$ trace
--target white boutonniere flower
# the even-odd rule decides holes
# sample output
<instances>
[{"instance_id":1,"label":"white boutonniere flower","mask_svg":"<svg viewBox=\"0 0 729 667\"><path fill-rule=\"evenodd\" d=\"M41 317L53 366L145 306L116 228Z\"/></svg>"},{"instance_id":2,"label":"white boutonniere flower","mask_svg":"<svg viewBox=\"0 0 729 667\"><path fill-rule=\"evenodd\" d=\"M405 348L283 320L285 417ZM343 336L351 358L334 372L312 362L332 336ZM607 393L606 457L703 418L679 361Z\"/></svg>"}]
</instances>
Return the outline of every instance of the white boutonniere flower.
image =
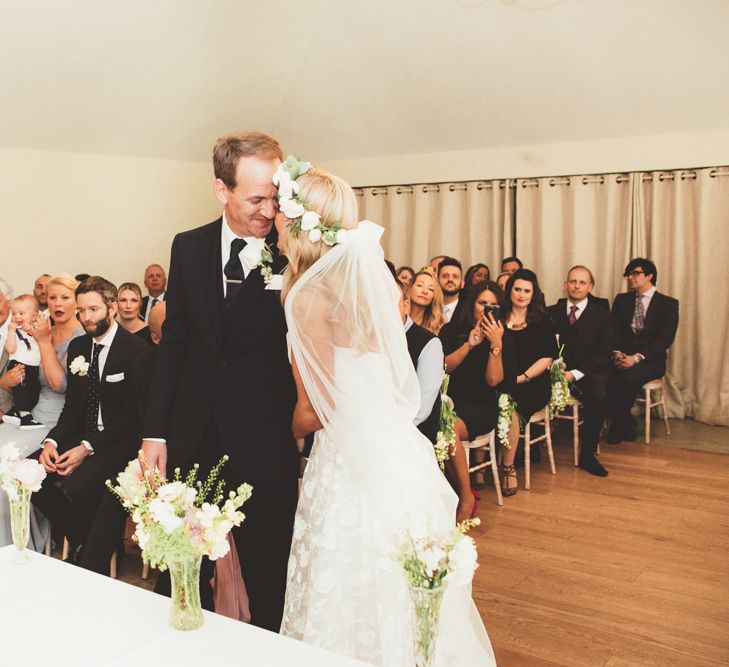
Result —
<instances>
[{"instance_id":1,"label":"white boutonniere flower","mask_svg":"<svg viewBox=\"0 0 729 667\"><path fill-rule=\"evenodd\" d=\"M88 375L89 366L89 362L86 361L84 356L80 355L73 359L70 365L70 369L72 374L81 376L82 377Z\"/></svg>"},{"instance_id":2,"label":"white boutonniere flower","mask_svg":"<svg viewBox=\"0 0 729 667\"><path fill-rule=\"evenodd\" d=\"M239 254L242 265L250 271L256 268L260 268L264 283L267 284L271 281L272 273L271 264L273 260L273 254L271 248L265 243L265 239L261 238L257 238L249 241Z\"/></svg>"}]
</instances>

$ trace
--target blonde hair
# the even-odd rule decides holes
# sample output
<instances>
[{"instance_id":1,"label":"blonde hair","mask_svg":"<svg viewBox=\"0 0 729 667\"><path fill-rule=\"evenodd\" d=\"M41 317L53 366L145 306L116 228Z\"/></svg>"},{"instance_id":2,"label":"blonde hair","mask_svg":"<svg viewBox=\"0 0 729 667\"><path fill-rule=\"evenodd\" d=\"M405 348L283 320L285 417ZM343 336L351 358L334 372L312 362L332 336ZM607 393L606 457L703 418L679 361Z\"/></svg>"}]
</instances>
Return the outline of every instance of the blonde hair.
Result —
<instances>
[{"instance_id":1,"label":"blonde hair","mask_svg":"<svg viewBox=\"0 0 729 667\"><path fill-rule=\"evenodd\" d=\"M432 333L437 336L440 330L446 322L446 319L443 312L443 293L436 276L436 270L429 266L426 266L416 273L408 291L408 298L412 301L410 293L419 276L426 275L430 277L434 283L434 292L433 299L430 305L425 308L421 326Z\"/></svg>"},{"instance_id":2,"label":"blonde hair","mask_svg":"<svg viewBox=\"0 0 729 667\"><path fill-rule=\"evenodd\" d=\"M305 201L307 208L320 214L320 223L328 227L338 224L344 229L351 229L356 225L358 214L358 205L352 188L346 181L334 175L312 167L308 172L297 179L300 189L299 197ZM281 234L283 250L288 260L281 297L284 302L289 291L301 275L320 258L332 248L321 240L317 242L310 241L307 232L300 231L296 237L291 235L288 224L284 224Z\"/></svg>"},{"instance_id":3,"label":"blonde hair","mask_svg":"<svg viewBox=\"0 0 729 667\"><path fill-rule=\"evenodd\" d=\"M11 308L13 304L18 304L25 303L31 305L36 312L40 311L40 306L38 300L33 295L27 294L22 294L17 296L11 300Z\"/></svg>"},{"instance_id":4,"label":"blonde hair","mask_svg":"<svg viewBox=\"0 0 729 667\"><path fill-rule=\"evenodd\" d=\"M75 293L76 290L80 283L79 281L69 274L65 273L53 275L45 287L47 291L52 285L59 285Z\"/></svg>"},{"instance_id":5,"label":"blonde hair","mask_svg":"<svg viewBox=\"0 0 729 667\"><path fill-rule=\"evenodd\" d=\"M121 284L118 288L118 294L121 294L122 291L130 291L134 292L140 301L140 305L142 298L142 293L141 289L138 284L131 282L126 282Z\"/></svg>"}]
</instances>

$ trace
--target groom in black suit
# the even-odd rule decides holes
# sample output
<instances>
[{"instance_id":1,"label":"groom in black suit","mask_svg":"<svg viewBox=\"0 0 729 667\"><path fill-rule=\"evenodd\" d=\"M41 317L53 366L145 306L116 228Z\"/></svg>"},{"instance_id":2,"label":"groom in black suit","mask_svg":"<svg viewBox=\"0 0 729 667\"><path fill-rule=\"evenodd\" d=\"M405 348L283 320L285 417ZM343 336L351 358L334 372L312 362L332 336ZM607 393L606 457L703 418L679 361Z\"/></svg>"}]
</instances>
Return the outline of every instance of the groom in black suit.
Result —
<instances>
[{"instance_id":1,"label":"groom in black suit","mask_svg":"<svg viewBox=\"0 0 729 667\"><path fill-rule=\"evenodd\" d=\"M76 290L78 316L87 334L74 339L68 345L67 384L64 407L57 424L48 434L41 449L31 455L42 463L50 476L40 491L33 494L32 501L67 537L72 547L69 559L76 560L80 548L85 542L100 500L106 492L105 480L114 476L135 456L141 432L140 411L147 395L151 350L142 339L122 329L114 320L117 310L117 291L115 285L96 275L87 279ZM54 482L63 481L63 491Z\"/></svg>"},{"instance_id":2,"label":"groom in black suit","mask_svg":"<svg viewBox=\"0 0 729 667\"><path fill-rule=\"evenodd\" d=\"M629 291L617 295L613 303L612 316L616 340L614 355L614 366L610 379L608 394L608 415L611 419L607 442L614 444L635 439L637 425L629 412L643 384L651 380L663 377L666 373L667 351L675 338L679 319L679 301L656 290L657 268L653 262L645 258L634 258L625 268L624 275L628 280Z\"/></svg>"},{"instance_id":3,"label":"groom in black suit","mask_svg":"<svg viewBox=\"0 0 729 667\"><path fill-rule=\"evenodd\" d=\"M282 616L287 567L296 505L299 456L290 430L296 391L287 355L285 320L275 277L284 266L284 258L277 255L274 221L277 205L272 177L283 156L277 140L258 132L243 132L221 138L214 148L215 195L224 207L223 216L210 224L176 235L172 246L163 337L157 352L142 446L147 464L170 474L175 467L185 469L198 462L205 471L226 453L231 459L222 473L230 488L245 481L253 485L253 495L243 508L247 518L241 527L233 532L249 597L252 624L278 632ZM260 250L263 238L273 254L270 267L275 279L266 285Z\"/></svg>"},{"instance_id":4,"label":"groom in black suit","mask_svg":"<svg viewBox=\"0 0 729 667\"><path fill-rule=\"evenodd\" d=\"M594 285L593 275L587 267L577 265L569 270L565 285L568 297L547 308L560 338L560 344L564 345L563 358L567 368L566 375L574 393L582 402L584 413L581 435L581 446L579 460L579 467L597 476L607 476L607 471L595 457L596 450L606 411L606 389L613 343L613 336L609 310L600 302L589 298Z\"/></svg>"}]
</instances>

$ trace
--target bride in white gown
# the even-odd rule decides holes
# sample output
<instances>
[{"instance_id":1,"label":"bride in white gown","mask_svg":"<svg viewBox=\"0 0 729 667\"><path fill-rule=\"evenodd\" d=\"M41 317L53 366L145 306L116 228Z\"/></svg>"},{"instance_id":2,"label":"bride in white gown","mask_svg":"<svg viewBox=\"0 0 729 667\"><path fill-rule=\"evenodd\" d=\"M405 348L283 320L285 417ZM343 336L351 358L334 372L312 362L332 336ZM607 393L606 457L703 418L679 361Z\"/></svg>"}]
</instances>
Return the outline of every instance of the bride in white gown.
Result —
<instances>
[{"instance_id":1,"label":"bride in white gown","mask_svg":"<svg viewBox=\"0 0 729 667\"><path fill-rule=\"evenodd\" d=\"M379 240L382 228L366 220L357 225L357 201L348 183L312 168L292 182L281 169L277 178L281 208L277 221L280 248L290 258L283 289L292 363L300 395L292 425L298 438L316 429L314 444L303 481L294 530L281 633L380 666L413 667L410 603L402 569L392 556L409 533L446 532L454 527L457 498L437 466L431 443L412 425L419 403L419 389L397 307L399 293L385 264ZM495 666L491 645L468 588L449 586L444 596L435 666Z\"/></svg>"}]
</instances>

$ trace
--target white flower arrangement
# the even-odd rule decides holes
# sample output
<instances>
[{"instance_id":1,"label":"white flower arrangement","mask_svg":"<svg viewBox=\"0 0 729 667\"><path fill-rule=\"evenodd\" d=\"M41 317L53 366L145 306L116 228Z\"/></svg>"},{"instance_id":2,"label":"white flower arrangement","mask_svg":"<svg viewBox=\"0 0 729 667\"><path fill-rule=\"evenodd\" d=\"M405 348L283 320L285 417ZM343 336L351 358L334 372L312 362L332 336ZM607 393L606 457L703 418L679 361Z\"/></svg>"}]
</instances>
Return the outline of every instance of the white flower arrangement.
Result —
<instances>
[{"instance_id":1,"label":"white flower arrangement","mask_svg":"<svg viewBox=\"0 0 729 667\"><path fill-rule=\"evenodd\" d=\"M239 254L240 262L250 271L259 268L265 284L270 284L273 275L271 266L273 259L273 252L263 238L249 240Z\"/></svg>"},{"instance_id":2,"label":"white flower arrangement","mask_svg":"<svg viewBox=\"0 0 729 667\"><path fill-rule=\"evenodd\" d=\"M553 361L550 367L551 387L551 393L549 405L550 418L554 418L563 412L567 405L570 397L570 393L569 384L565 375L565 364L562 357L563 345L559 349L558 358Z\"/></svg>"},{"instance_id":3,"label":"white flower arrangement","mask_svg":"<svg viewBox=\"0 0 729 667\"><path fill-rule=\"evenodd\" d=\"M139 459L132 460L118 477L116 487L107 479L107 486L131 515L136 527L133 538L141 548L144 561L161 570L166 569L170 561L202 556L215 560L227 554L229 550L227 535L231 529L244 521L245 515L237 510L252 496L252 486L244 483L231 493L222 505L224 481L217 478L228 457L224 456L213 469L204 483L197 480L198 468L197 463L183 481L180 476L180 470L176 469L172 482L165 481L155 469L152 482L143 476ZM211 492L212 498L206 501Z\"/></svg>"},{"instance_id":4,"label":"white flower arrangement","mask_svg":"<svg viewBox=\"0 0 729 667\"><path fill-rule=\"evenodd\" d=\"M88 374L89 366L89 362L86 361L84 355L79 355L73 359L69 367L72 374L81 376L82 378Z\"/></svg>"},{"instance_id":5,"label":"white flower arrangement","mask_svg":"<svg viewBox=\"0 0 729 667\"><path fill-rule=\"evenodd\" d=\"M455 452L456 441L455 434L455 423L457 416L452 406L452 402L447 393L450 376L445 374L442 382L441 389L440 423L434 446L436 458L441 469L445 468L445 462L453 456Z\"/></svg>"},{"instance_id":6,"label":"white flower arrangement","mask_svg":"<svg viewBox=\"0 0 729 667\"><path fill-rule=\"evenodd\" d=\"M411 588L436 589L450 583L459 586L465 586L470 583L478 566L476 545L472 539L465 534L473 526L480 525L480 520L476 518L462 522L448 533L440 535L427 535L419 537L407 536L396 555L396 560L402 564L407 583Z\"/></svg>"},{"instance_id":7,"label":"white flower arrangement","mask_svg":"<svg viewBox=\"0 0 729 667\"><path fill-rule=\"evenodd\" d=\"M507 449L511 448L508 435L513 417L514 411L517 405L516 401L507 393L500 393L498 400L497 437L501 445Z\"/></svg>"},{"instance_id":8,"label":"white flower arrangement","mask_svg":"<svg viewBox=\"0 0 729 667\"><path fill-rule=\"evenodd\" d=\"M309 209L305 200L299 193L300 189L296 179L307 172L312 167L311 163L298 161L294 156L289 155L283 163L279 166L272 179L278 190L277 196L279 203L279 207L289 221L288 228L291 235L295 238L302 232L306 232L309 242L316 243L322 241L329 246L344 242L348 231L342 228L340 223L329 226L322 223L320 215L316 212Z\"/></svg>"},{"instance_id":9,"label":"white flower arrangement","mask_svg":"<svg viewBox=\"0 0 729 667\"><path fill-rule=\"evenodd\" d=\"M20 458L19 451L14 442L9 442L0 449L0 487L7 493L10 500L18 500L23 488L31 492L39 491L47 474L45 468L37 461L33 459Z\"/></svg>"}]
</instances>

